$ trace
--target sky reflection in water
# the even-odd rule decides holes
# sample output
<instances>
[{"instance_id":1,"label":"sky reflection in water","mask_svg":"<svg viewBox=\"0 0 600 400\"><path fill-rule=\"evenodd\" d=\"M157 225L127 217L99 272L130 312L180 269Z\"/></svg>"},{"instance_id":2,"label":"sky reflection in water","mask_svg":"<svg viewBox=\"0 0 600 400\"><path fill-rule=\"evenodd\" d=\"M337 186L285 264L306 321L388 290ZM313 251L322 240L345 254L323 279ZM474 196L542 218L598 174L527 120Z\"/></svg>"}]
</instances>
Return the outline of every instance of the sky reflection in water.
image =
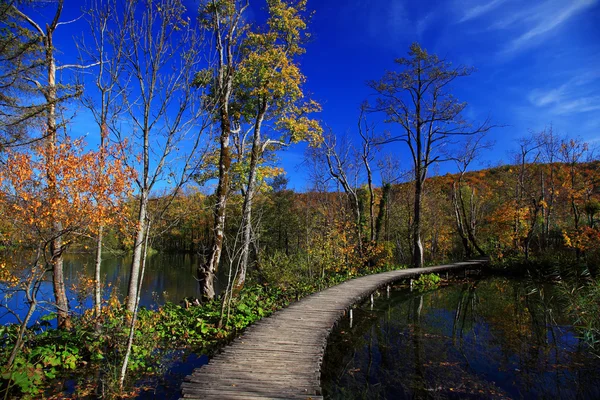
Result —
<instances>
[{"instance_id":1,"label":"sky reflection in water","mask_svg":"<svg viewBox=\"0 0 600 400\"><path fill-rule=\"evenodd\" d=\"M200 297L200 292L196 277L196 269L198 265L198 260L196 256L188 254L159 254L149 256L140 298L140 306L153 308L167 301L178 302L187 297ZM91 292L84 298L78 298L77 293L80 289L82 279L91 279L94 275L94 256L90 254L67 254L65 258L64 268L67 287L67 293L72 311L79 312L83 308L90 308L92 304ZM130 257L113 257L107 256L103 259L102 270L102 279L105 287L104 294L105 300L114 289L122 300L126 296L131 262ZM43 285L38 296L40 304L32 320L36 320L41 316L53 311L52 303L54 299L52 293L52 286L49 273L46 281ZM17 292L8 300L0 299L14 311L22 317L26 314L28 306L24 300L24 292ZM227 277L225 271L219 271L215 283L217 294L221 287L226 285ZM0 325L17 321L13 316L0 309Z\"/></svg>"},{"instance_id":2,"label":"sky reflection in water","mask_svg":"<svg viewBox=\"0 0 600 400\"><path fill-rule=\"evenodd\" d=\"M331 334L323 364L322 384L326 398L340 399L469 398L476 399L483 398L500 399L509 398L600 399L600 360L591 355L571 327L572 321L560 311L566 307L558 287L493 278L473 283L457 284L424 294L404 290L395 292L387 300L385 294L377 299L371 312L369 301L354 311L353 327L346 318L341 321Z\"/></svg>"}]
</instances>

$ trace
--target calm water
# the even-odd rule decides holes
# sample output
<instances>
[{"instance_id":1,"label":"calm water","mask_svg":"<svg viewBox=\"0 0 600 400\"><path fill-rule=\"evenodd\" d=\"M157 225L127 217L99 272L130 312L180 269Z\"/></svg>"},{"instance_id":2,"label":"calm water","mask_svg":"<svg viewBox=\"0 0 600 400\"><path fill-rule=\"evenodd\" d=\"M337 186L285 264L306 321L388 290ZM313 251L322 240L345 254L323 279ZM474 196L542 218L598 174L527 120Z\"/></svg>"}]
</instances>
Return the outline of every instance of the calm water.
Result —
<instances>
[{"instance_id":1,"label":"calm water","mask_svg":"<svg viewBox=\"0 0 600 400\"><path fill-rule=\"evenodd\" d=\"M147 307L155 307L162 304L166 301L178 302L187 297L200 297L199 287L196 278L196 270L199 260L194 255L184 254L159 254L148 257L140 301L141 305ZM64 268L69 300L71 308L76 311L82 307L91 307L92 303L91 295L81 298L78 294L82 286L81 282L94 276L94 255L78 254L67 254L65 258ZM106 288L104 298L108 296L111 291L116 291L122 300L127 292L131 257L113 257L105 256L102 265L102 280ZM42 302L33 320L52 310L51 306L44 307L43 300L51 304L53 300L51 284L49 280L43 286L39 297ZM27 306L23 300L22 294L16 294L9 302L10 307L17 310L18 314L25 315ZM215 281L217 294L222 286L226 286L226 272L221 270ZM15 318L8 314L0 315L0 324L15 322Z\"/></svg>"},{"instance_id":2,"label":"calm water","mask_svg":"<svg viewBox=\"0 0 600 400\"><path fill-rule=\"evenodd\" d=\"M330 337L323 364L322 385L327 399L404 399L409 398L466 399L600 399L600 359L590 355L571 327L572 321L561 312L565 305L556 286L527 283L491 277L476 283L457 284L424 294L404 290L392 293L388 300L384 294L377 299L372 310L369 302L355 309L352 327L347 319L342 319Z\"/></svg>"}]
</instances>

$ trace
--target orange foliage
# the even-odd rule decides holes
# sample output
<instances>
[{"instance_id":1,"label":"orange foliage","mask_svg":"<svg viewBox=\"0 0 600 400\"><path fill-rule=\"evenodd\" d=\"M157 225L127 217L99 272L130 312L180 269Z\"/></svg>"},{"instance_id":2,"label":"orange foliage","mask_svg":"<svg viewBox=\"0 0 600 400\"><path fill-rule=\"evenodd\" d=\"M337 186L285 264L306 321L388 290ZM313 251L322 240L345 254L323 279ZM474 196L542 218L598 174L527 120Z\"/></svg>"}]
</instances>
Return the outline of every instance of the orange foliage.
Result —
<instances>
[{"instance_id":1,"label":"orange foliage","mask_svg":"<svg viewBox=\"0 0 600 400\"><path fill-rule=\"evenodd\" d=\"M118 153L116 147L96 151L83 152L83 141L66 139L62 144L55 146L36 144L28 153L8 152L6 166L0 169L0 203L14 226L20 227L16 231L25 236L19 239L49 241L53 223L60 222L63 235L78 229L92 230L101 224L109 224L114 222L117 203L123 195L129 193L129 184L134 172L124 165L120 159L112 157L108 163L108 157Z\"/></svg>"},{"instance_id":2,"label":"orange foliage","mask_svg":"<svg viewBox=\"0 0 600 400\"><path fill-rule=\"evenodd\" d=\"M566 246L572 248L577 249L583 251L589 251L596 250L600 249L600 231L589 227L585 227L575 231L568 232L564 231L563 236Z\"/></svg>"}]
</instances>

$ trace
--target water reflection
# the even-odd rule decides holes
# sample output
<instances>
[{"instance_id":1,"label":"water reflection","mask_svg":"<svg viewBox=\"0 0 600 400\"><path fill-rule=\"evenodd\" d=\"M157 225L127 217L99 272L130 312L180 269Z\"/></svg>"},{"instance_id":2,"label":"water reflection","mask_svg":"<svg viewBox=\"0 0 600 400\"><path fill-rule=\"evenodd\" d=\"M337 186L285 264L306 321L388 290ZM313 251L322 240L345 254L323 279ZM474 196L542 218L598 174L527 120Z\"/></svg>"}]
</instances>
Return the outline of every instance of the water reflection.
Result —
<instances>
[{"instance_id":1,"label":"water reflection","mask_svg":"<svg viewBox=\"0 0 600 400\"><path fill-rule=\"evenodd\" d=\"M352 329L347 320L341 321L330 337L323 365L322 383L326 397L335 399L474 398L562 398L600 399L600 361L587 353L585 345L578 340L567 317L560 312L564 309L558 288L547 285L536 285L500 279L489 279L475 283L455 285L425 294L403 291L393 292L389 300L382 296L376 299L372 312L369 300L355 310Z\"/></svg>"},{"instance_id":2,"label":"water reflection","mask_svg":"<svg viewBox=\"0 0 600 400\"><path fill-rule=\"evenodd\" d=\"M149 256L139 304L146 307L155 307L167 301L179 302L186 297L200 297L199 287L196 278L196 270L199 260L195 255L185 254L158 254ZM64 264L65 278L70 306L75 311L79 308L88 308L92 306L92 300L91 295L84 298L78 298L77 293L82 286L83 279L91 279L94 275L94 256L83 254L66 254ZM121 300L126 295L131 261L131 257L104 257L102 267L102 278L107 290L103 291L106 299L111 291L116 291ZM41 303L32 320L36 320L42 315L53 311L52 304L53 299L51 281L43 283L39 296ZM19 315L25 315L27 308L22 293L17 293L8 302L8 306ZM215 282L216 292L220 292L221 287L226 286L226 271L221 270L216 278ZM7 314L0 314L0 325L16 321L13 315Z\"/></svg>"}]
</instances>

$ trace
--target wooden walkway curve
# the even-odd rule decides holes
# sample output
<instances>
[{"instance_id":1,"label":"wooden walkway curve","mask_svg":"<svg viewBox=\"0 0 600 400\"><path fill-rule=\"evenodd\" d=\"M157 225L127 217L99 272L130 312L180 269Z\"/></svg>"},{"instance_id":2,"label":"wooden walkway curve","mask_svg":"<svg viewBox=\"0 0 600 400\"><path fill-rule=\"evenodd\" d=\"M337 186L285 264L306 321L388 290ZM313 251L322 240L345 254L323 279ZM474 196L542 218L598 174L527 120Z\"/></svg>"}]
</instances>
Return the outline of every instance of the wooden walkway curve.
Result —
<instances>
[{"instance_id":1,"label":"wooden walkway curve","mask_svg":"<svg viewBox=\"0 0 600 400\"><path fill-rule=\"evenodd\" d=\"M426 273L477 268L487 263L486 258L433 267L392 271L354 279L309 296L257 322L245 330L244 334L211 359L208 364L195 370L182 385L183 399L229 399L233 400L296 399L322 399L320 383L320 368L329 332L347 309L376 290L393 282L414 277Z\"/></svg>"}]
</instances>

